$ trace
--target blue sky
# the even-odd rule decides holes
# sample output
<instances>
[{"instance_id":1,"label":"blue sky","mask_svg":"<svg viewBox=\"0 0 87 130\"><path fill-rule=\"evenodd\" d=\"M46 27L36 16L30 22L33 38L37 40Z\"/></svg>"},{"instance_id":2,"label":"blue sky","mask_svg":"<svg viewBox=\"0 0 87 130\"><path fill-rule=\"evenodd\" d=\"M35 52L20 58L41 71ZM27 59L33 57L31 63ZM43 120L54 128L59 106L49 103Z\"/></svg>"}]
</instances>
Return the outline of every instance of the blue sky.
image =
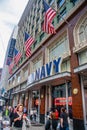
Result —
<instances>
[{"instance_id":1,"label":"blue sky","mask_svg":"<svg viewBox=\"0 0 87 130\"><path fill-rule=\"evenodd\" d=\"M0 0L0 68L3 67L4 60L7 47L8 42L12 32L15 25L17 25L18 22L23 12L28 1L29 0Z\"/></svg>"}]
</instances>

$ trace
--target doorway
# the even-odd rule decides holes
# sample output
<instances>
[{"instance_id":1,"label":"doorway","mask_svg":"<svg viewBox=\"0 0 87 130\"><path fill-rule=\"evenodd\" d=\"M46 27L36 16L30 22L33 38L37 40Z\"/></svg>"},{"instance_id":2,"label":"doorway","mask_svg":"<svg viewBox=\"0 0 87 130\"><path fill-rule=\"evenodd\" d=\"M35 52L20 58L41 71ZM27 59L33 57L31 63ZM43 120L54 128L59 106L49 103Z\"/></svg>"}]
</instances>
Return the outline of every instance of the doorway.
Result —
<instances>
[{"instance_id":1,"label":"doorway","mask_svg":"<svg viewBox=\"0 0 87 130\"><path fill-rule=\"evenodd\" d=\"M87 130L87 75L81 75L81 82L82 94L83 108L84 120L84 124L85 130Z\"/></svg>"},{"instance_id":2,"label":"doorway","mask_svg":"<svg viewBox=\"0 0 87 130\"><path fill-rule=\"evenodd\" d=\"M85 105L85 112L86 116L85 114L86 118L86 125L87 123L87 87L84 88L84 93Z\"/></svg>"}]
</instances>

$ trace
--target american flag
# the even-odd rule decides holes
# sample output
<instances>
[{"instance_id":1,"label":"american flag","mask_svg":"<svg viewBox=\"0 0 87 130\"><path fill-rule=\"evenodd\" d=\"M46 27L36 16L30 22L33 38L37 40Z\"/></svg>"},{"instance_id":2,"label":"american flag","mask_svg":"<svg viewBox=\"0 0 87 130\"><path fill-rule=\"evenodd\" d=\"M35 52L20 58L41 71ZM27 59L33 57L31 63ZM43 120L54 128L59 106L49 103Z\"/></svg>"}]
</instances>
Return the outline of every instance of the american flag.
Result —
<instances>
[{"instance_id":1,"label":"american flag","mask_svg":"<svg viewBox=\"0 0 87 130\"><path fill-rule=\"evenodd\" d=\"M34 40L30 35L25 32L25 44L24 42L26 55L28 58L31 54L31 50L30 46L33 44Z\"/></svg>"},{"instance_id":2,"label":"american flag","mask_svg":"<svg viewBox=\"0 0 87 130\"><path fill-rule=\"evenodd\" d=\"M12 63L13 58L9 57L7 57L6 65L10 65L11 61Z\"/></svg>"},{"instance_id":3,"label":"american flag","mask_svg":"<svg viewBox=\"0 0 87 130\"><path fill-rule=\"evenodd\" d=\"M11 62L9 66L8 65L9 70L9 74L12 74L12 70L14 66L14 62Z\"/></svg>"},{"instance_id":4,"label":"american flag","mask_svg":"<svg viewBox=\"0 0 87 130\"><path fill-rule=\"evenodd\" d=\"M22 56L22 55L16 48L14 51L14 64L16 64L17 65L19 61Z\"/></svg>"},{"instance_id":5,"label":"american flag","mask_svg":"<svg viewBox=\"0 0 87 130\"><path fill-rule=\"evenodd\" d=\"M52 25L52 21L56 15L56 11L51 8L46 2L47 1L43 0L44 9L45 13L43 27L43 31L50 34L55 34L56 32L54 26Z\"/></svg>"}]
</instances>

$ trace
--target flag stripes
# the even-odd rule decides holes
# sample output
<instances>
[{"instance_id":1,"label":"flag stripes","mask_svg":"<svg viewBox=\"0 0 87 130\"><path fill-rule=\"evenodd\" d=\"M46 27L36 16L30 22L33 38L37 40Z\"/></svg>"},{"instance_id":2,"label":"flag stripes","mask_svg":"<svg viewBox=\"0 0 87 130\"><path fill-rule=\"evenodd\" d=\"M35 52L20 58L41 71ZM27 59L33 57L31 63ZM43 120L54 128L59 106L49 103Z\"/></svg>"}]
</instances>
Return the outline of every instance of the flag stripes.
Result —
<instances>
[{"instance_id":1,"label":"flag stripes","mask_svg":"<svg viewBox=\"0 0 87 130\"><path fill-rule=\"evenodd\" d=\"M30 36L25 43L25 48L26 50L31 46L34 41L34 39Z\"/></svg>"},{"instance_id":2,"label":"flag stripes","mask_svg":"<svg viewBox=\"0 0 87 130\"><path fill-rule=\"evenodd\" d=\"M25 48L25 53L27 57L30 57L31 55L31 45L33 44L34 40L30 35L25 32L25 44L24 42Z\"/></svg>"},{"instance_id":3,"label":"flag stripes","mask_svg":"<svg viewBox=\"0 0 87 130\"><path fill-rule=\"evenodd\" d=\"M8 66L9 70L9 74L12 74L12 70L14 66L14 62L13 62Z\"/></svg>"},{"instance_id":4,"label":"flag stripes","mask_svg":"<svg viewBox=\"0 0 87 130\"><path fill-rule=\"evenodd\" d=\"M50 34L55 34L56 32L53 25L52 26L52 21L56 15L56 11L54 10L50 7L49 6L45 1L46 0L43 1L45 13L43 27L43 31Z\"/></svg>"},{"instance_id":5,"label":"flag stripes","mask_svg":"<svg viewBox=\"0 0 87 130\"><path fill-rule=\"evenodd\" d=\"M22 56L23 55L19 52L14 58L14 64L18 64L19 61Z\"/></svg>"},{"instance_id":6,"label":"flag stripes","mask_svg":"<svg viewBox=\"0 0 87 130\"><path fill-rule=\"evenodd\" d=\"M14 60L14 64L16 64L17 65L19 61L22 56L22 55L16 48L15 50L14 54L15 52Z\"/></svg>"}]
</instances>

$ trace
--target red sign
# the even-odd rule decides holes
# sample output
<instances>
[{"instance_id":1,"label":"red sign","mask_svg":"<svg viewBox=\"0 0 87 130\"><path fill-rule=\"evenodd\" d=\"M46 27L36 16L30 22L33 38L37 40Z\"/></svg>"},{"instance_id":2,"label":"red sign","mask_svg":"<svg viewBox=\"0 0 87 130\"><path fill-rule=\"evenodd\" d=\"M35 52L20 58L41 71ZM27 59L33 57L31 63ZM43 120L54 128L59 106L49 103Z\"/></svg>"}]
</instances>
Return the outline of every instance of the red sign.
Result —
<instances>
[{"instance_id":1,"label":"red sign","mask_svg":"<svg viewBox=\"0 0 87 130\"><path fill-rule=\"evenodd\" d=\"M64 98L55 98L54 103L56 105L66 105L66 98L62 97ZM68 105L72 105L72 97L68 97Z\"/></svg>"}]
</instances>

